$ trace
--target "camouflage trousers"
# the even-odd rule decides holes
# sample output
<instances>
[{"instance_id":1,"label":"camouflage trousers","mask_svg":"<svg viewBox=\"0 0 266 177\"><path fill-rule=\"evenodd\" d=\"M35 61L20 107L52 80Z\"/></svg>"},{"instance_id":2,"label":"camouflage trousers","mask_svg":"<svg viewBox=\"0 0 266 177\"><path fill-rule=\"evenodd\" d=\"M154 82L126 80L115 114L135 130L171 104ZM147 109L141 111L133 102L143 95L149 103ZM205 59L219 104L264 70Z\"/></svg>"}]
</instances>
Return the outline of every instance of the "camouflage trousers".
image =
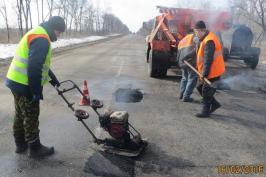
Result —
<instances>
[{"instance_id":1,"label":"camouflage trousers","mask_svg":"<svg viewBox=\"0 0 266 177\"><path fill-rule=\"evenodd\" d=\"M17 138L25 137L26 142L33 141L39 138L39 121L38 119L40 111L40 103L38 102L32 103L30 99L24 96L21 96L14 94L15 114L14 118L13 129L14 137Z\"/></svg>"}]
</instances>

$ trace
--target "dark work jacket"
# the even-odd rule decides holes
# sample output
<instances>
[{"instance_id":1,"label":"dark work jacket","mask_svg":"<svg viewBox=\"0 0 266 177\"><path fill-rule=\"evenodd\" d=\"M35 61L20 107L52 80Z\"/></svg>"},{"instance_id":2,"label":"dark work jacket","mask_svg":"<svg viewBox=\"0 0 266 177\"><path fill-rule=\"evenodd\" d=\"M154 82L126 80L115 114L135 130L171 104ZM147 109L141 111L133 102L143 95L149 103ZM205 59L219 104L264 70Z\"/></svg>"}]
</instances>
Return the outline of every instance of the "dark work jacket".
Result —
<instances>
[{"instance_id":1,"label":"dark work jacket","mask_svg":"<svg viewBox=\"0 0 266 177\"><path fill-rule=\"evenodd\" d=\"M43 38L40 37L33 40L30 45L29 48L28 68L27 69L29 81L29 85L24 85L13 81L7 78L6 79L5 83L7 87L11 89L12 93L22 96L25 96L31 99L33 95L36 95L43 99L43 95L42 93L43 87L41 86L42 74L42 68L46 58L48 52L49 46L49 42L47 39ZM53 30L52 30L47 22L43 22L45 23L40 24L47 32L49 36L51 41L56 41L57 39L55 34ZM57 80L57 79L54 74L50 69L49 71L49 75L52 80L50 82L53 86Z\"/></svg>"},{"instance_id":2,"label":"dark work jacket","mask_svg":"<svg viewBox=\"0 0 266 177\"><path fill-rule=\"evenodd\" d=\"M178 52L178 57L180 57L178 61L179 63L179 67L182 68L187 68L188 66L183 62L186 61L192 65L194 67L196 67L196 51L195 46L191 46L189 47L188 47L184 49L183 50Z\"/></svg>"},{"instance_id":3,"label":"dark work jacket","mask_svg":"<svg viewBox=\"0 0 266 177\"><path fill-rule=\"evenodd\" d=\"M207 42L204 49L204 56L203 71L202 75L203 77L207 77L209 74L212 63L214 59L215 47L215 43L211 40ZM207 31L205 35L200 39L200 42L203 41L206 36L207 36L209 32Z\"/></svg>"},{"instance_id":4,"label":"dark work jacket","mask_svg":"<svg viewBox=\"0 0 266 177\"><path fill-rule=\"evenodd\" d=\"M196 67L196 50L198 43L198 39L194 34L193 41L193 45L189 46L190 47L185 47L179 50L178 51L177 56L178 64L180 68L185 68L189 67L184 63L184 59L185 60L190 63L193 67Z\"/></svg>"}]
</instances>

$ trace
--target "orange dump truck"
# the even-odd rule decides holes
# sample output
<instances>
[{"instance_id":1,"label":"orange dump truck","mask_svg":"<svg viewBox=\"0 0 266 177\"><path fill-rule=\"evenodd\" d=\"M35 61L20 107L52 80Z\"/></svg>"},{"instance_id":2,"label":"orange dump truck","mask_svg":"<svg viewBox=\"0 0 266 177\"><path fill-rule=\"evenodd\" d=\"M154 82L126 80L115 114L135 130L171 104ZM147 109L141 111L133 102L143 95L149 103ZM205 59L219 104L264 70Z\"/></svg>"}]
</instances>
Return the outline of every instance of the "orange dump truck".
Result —
<instances>
[{"instance_id":1,"label":"orange dump truck","mask_svg":"<svg viewBox=\"0 0 266 177\"><path fill-rule=\"evenodd\" d=\"M161 14L155 18L155 22L154 27L147 41L147 61L149 64L149 75L152 77L163 77L167 75L167 70L173 66L177 66L176 58L178 42L185 36L188 31L192 29L194 25L197 21L202 20L206 23L207 27L210 31L215 32L223 44L222 40L221 33L226 30L232 28L232 16L230 11L211 11L195 9L175 8L170 8L158 6L159 10ZM250 40L249 42L248 49L241 49L241 47L237 46L233 49L224 47L225 55L225 59L234 59L243 60L253 68L257 66L260 50L251 46ZM238 42L231 41L234 43L238 45ZM237 52L230 53L231 51L239 51Z\"/></svg>"}]
</instances>

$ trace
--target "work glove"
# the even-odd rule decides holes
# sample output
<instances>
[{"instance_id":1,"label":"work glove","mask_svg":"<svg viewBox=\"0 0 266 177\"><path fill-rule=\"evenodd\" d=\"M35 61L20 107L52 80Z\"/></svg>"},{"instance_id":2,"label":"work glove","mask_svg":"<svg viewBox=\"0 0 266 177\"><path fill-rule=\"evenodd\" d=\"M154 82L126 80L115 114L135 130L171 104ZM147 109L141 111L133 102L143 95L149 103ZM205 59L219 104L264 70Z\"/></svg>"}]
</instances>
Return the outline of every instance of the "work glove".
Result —
<instances>
[{"instance_id":1,"label":"work glove","mask_svg":"<svg viewBox=\"0 0 266 177\"><path fill-rule=\"evenodd\" d=\"M33 95L32 98L31 103L39 103L40 99L41 99L40 95Z\"/></svg>"},{"instance_id":2,"label":"work glove","mask_svg":"<svg viewBox=\"0 0 266 177\"><path fill-rule=\"evenodd\" d=\"M51 79L50 84L55 87L60 87L60 82L56 79L52 80Z\"/></svg>"},{"instance_id":3,"label":"work glove","mask_svg":"<svg viewBox=\"0 0 266 177\"><path fill-rule=\"evenodd\" d=\"M49 73L48 73L51 79L50 81L49 81L51 85L55 87L59 87L60 85L60 83L55 75L52 71L53 70L49 70Z\"/></svg>"}]
</instances>

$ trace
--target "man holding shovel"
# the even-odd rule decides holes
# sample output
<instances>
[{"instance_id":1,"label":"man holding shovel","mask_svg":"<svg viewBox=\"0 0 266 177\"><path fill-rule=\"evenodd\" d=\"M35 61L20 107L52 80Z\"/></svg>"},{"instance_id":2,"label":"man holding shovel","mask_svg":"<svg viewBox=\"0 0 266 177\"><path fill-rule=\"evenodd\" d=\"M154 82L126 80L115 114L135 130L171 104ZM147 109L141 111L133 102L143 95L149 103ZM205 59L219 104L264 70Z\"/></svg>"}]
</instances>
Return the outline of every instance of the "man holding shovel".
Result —
<instances>
[{"instance_id":1,"label":"man holding shovel","mask_svg":"<svg viewBox=\"0 0 266 177\"><path fill-rule=\"evenodd\" d=\"M217 36L213 33L208 31L204 22L199 20L195 25L194 31L196 36L200 39L200 43L199 47L197 51L197 69L200 80L199 85L198 83L197 89L203 98L203 107L201 112L195 115L200 118L209 117L209 115L221 106L219 102L214 98L214 96L216 89L211 87L211 83L212 83L220 79L220 77L225 71L225 66L223 56L222 46Z\"/></svg>"}]
</instances>

